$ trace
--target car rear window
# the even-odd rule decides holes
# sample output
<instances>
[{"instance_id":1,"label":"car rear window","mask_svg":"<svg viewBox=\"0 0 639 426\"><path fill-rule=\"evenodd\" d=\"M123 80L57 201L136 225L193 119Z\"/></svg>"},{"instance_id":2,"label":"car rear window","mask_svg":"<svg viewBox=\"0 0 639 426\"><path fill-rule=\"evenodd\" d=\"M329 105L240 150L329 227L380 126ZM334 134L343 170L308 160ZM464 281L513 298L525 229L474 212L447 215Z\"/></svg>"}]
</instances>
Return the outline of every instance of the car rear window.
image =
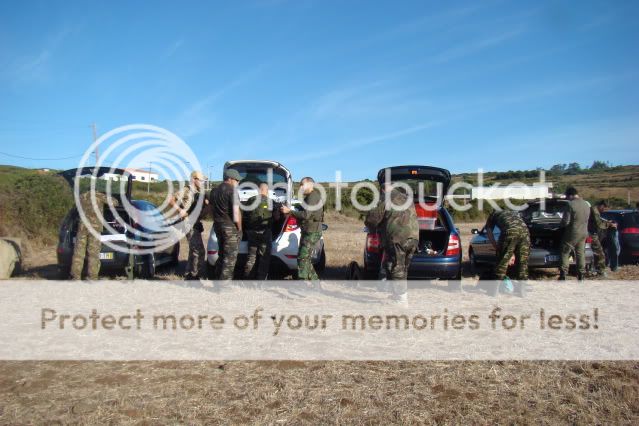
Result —
<instances>
[{"instance_id":1,"label":"car rear window","mask_svg":"<svg viewBox=\"0 0 639 426\"><path fill-rule=\"evenodd\" d=\"M251 182L257 184L264 182L268 182L268 167L264 165L251 165L238 164L227 167L230 169L236 170L242 178L241 183ZM272 172L272 179L273 183L287 183L286 173L283 170L276 168L271 168Z\"/></svg>"}]
</instances>

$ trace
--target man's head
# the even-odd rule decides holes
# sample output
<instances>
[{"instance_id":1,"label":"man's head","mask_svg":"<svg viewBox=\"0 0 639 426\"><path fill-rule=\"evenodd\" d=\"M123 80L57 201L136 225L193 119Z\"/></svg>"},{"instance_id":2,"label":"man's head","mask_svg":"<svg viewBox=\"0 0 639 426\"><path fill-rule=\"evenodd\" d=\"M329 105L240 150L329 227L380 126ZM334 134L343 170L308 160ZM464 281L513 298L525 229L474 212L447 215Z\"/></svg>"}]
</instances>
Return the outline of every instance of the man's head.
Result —
<instances>
[{"instance_id":1,"label":"man's head","mask_svg":"<svg viewBox=\"0 0 639 426\"><path fill-rule=\"evenodd\" d=\"M305 177L301 179L300 184L302 191L304 195L310 194L313 190L315 181L310 177Z\"/></svg>"},{"instance_id":2,"label":"man's head","mask_svg":"<svg viewBox=\"0 0 639 426\"><path fill-rule=\"evenodd\" d=\"M600 200L596 205L597 210L601 213L603 213L608 207L608 206L605 200Z\"/></svg>"},{"instance_id":3,"label":"man's head","mask_svg":"<svg viewBox=\"0 0 639 426\"><path fill-rule=\"evenodd\" d=\"M193 171L190 176L191 185L195 187L196 189L200 190L205 179L204 175L199 171Z\"/></svg>"},{"instance_id":4,"label":"man's head","mask_svg":"<svg viewBox=\"0 0 639 426\"><path fill-rule=\"evenodd\" d=\"M269 187L267 183L263 182L262 181L259 185L259 194L263 196L268 196L269 192Z\"/></svg>"},{"instance_id":5,"label":"man's head","mask_svg":"<svg viewBox=\"0 0 639 426\"><path fill-rule=\"evenodd\" d=\"M224 182L231 184L233 186L237 186L239 182L242 178L238 171L233 169L227 169L224 173Z\"/></svg>"},{"instance_id":6,"label":"man's head","mask_svg":"<svg viewBox=\"0 0 639 426\"><path fill-rule=\"evenodd\" d=\"M578 197L578 193L577 189L571 186L566 189L565 194L566 198L570 200L574 199Z\"/></svg>"}]
</instances>

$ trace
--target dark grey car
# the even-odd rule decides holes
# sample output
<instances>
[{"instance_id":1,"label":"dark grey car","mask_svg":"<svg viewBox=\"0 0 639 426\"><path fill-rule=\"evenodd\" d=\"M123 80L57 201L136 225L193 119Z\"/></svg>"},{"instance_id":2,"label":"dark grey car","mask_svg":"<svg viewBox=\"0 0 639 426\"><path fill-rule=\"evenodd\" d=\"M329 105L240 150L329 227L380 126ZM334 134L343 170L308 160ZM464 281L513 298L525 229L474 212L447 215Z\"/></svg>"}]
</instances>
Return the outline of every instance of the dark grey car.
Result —
<instances>
[{"instance_id":1,"label":"dark grey car","mask_svg":"<svg viewBox=\"0 0 639 426\"><path fill-rule=\"evenodd\" d=\"M531 240L531 247L529 261L529 268L559 268L561 261L560 243L563 232L561 225L562 218L568 207L568 201L561 199L545 199L545 208L541 202L530 202L528 208L520 213L529 228ZM484 270L494 268L496 261L496 253L487 236L486 229L472 229L473 236L470 243L469 254L472 272L475 274ZM592 269L594 260L590 237L586 241L585 257L587 269ZM498 239L500 231L498 227L494 228L495 239ZM571 258L571 265L575 264L574 254Z\"/></svg>"},{"instance_id":2,"label":"dark grey car","mask_svg":"<svg viewBox=\"0 0 639 426\"><path fill-rule=\"evenodd\" d=\"M169 264L177 264L179 253L179 242L165 249L159 249L151 254L130 256L127 252L116 250L103 242L108 241L114 245L121 246L124 250L131 247L135 241L143 238L131 232L134 228L148 234L151 230L160 228L159 224L165 221L164 217L155 205L147 201L130 199L132 184L130 175L123 170L106 167L97 168L87 167L80 171L80 177L87 177L94 176L96 180L102 178L106 174L127 181L124 194L117 193L118 185L111 185L115 192L111 195L121 203L122 198L126 197L137 212L136 217L130 217L123 207L117 207L117 213L125 221L124 225L117 221L109 207L105 205L104 217L107 223L113 228L115 232L109 232L105 226L101 238L102 244L100 256L100 274L122 274L131 266L134 277L153 278L157 267ZM75 205L66 215L60 227L57 254L58 266L61 278L67 278L69 274L76 235L80 218ZM76 177L77 169L71 169L61 174L72 186Z\"/></svg>"}]
</instances>

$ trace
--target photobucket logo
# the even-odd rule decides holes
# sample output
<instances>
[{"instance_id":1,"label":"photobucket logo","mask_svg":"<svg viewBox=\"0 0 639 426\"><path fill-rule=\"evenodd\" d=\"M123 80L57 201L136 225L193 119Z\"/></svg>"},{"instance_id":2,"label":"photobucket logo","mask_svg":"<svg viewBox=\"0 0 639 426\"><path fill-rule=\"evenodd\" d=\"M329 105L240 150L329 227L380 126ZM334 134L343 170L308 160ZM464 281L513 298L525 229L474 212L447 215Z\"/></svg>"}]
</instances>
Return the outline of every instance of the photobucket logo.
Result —
<instances>
[{"instance_id":1,"label":"photobucket logo","mask_svg":"<svg viewBox=\"0 0 639 426\"><path fill-rule=\"evenodd\" d=\"M177 182L177 193L185 190L191 171L200 169L198 159L186 143L172 132L156 126L144 124L135 124L116 128L104 134L87 149L78 165L74 185L74 196L77 209L83 224L92 235L113 250L138 255L145 255L164 250L172 246L184 236L198 220L204 199L200 196L186 218L180 219L176 208L169 201L177 194L173 183ZM156 207L144 202L133 202L131 198L134 177L150 185L153 176L165 176L166 191L161 192L165 197L162 203ZM97 157L92 167L89 162L95 152ZM149 170L140 170L142 165L148 165Z\"/></svg>"},{"instance_id":2,"label":"photobucket logo","mask_svg":"<svg viewBox=\"0 0 639 426\"><path fill-rule=\"evenodd\" d=\"M335 171L335 181L325 184L313 183L313 189L319 192L321 202L313 205L307 205L305 197L308 193L306 185L300 185L299 191L293 191L291 182L273 182L273 169L267 169L263 183L269 190L269 207L273 208L273 195L279 191L287 195L286 202L294 202L300 209L312 211L322 208L332 199L335 212L340 212L344 209L343 196L345 191L349 192L347 199L352 207L363 213L371 211L383 201L385 210L405 210L417 204L423 211L435 211L447 201L450 210L462 212L468 211L476 205L478 210L482 211L488 206L493 210L502 211L502 205L513 211L522 211L529 207L527 202L517 203L513 201L539 200L541 209L545 209L545 199L550 198L550 185L546 183L544 170L540 171L538 182L528 186L521 182L513 182L505 185L497 181L488 186L484 186L484 174L482 169L478 169L476 185L463 181L456 182L451 185L449 179L418 174L398 177L393 175L392 169L386 168L380 176L377 183L370 181L361 181L353 184L343 183L341 171ZM257 197L254 201L240 204L240 210L251 211L258 207L260 201ZM252 194L259 193L259 183L245 182L239 186L245 190L250 189ZM393 197L393 190L401 191L406 197ZM367 197L359 197L364 193Z\"/></svg>"}]
</instances>

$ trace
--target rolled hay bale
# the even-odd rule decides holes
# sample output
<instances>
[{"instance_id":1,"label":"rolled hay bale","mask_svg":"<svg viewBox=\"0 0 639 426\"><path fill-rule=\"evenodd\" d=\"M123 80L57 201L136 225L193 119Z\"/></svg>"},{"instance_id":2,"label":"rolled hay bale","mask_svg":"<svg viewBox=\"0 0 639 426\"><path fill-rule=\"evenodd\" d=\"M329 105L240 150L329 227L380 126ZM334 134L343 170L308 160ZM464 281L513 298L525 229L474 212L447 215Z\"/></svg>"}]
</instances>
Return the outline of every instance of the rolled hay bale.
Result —
<instances>
[{"instance_id":1,"label":"rolled hay bale","mask_svg":"<svg viewBox=\"0 0 639 426\"><path fill-rule=\"evenodd\" d=\"M14 273L18 273L21 269L22 257L20 246L20 240L9 238L0 238L0 279L9 279Z\"/></svg>"}]
</instances>

